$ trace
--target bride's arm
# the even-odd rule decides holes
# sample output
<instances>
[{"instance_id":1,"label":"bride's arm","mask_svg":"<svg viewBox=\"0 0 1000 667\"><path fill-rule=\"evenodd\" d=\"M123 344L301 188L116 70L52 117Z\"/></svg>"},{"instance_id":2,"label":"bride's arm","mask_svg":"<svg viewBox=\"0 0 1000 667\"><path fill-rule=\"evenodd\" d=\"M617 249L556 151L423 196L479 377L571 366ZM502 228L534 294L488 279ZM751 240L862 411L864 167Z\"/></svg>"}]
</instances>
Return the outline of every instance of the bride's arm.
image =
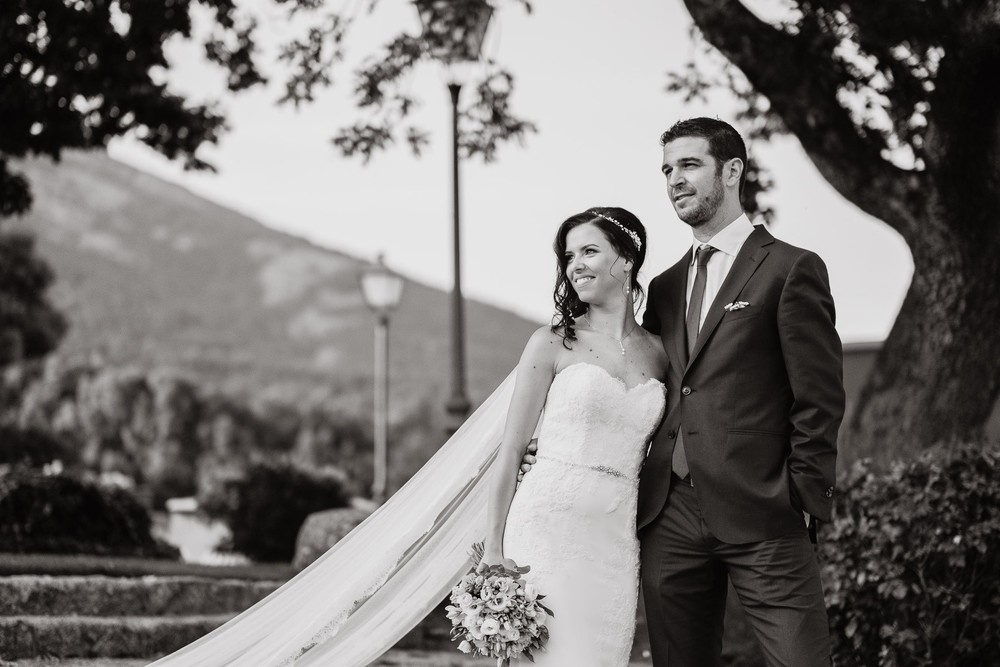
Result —
<instances>
[{"instance_id":1,"label":"bride's arm","mask_svg":"<svg viewBox=\"0 0 1000 667\"><path fill-rule=\"evenodd\" d=\"M493 476L487 518L487 532L483 562L489 564L504 562L502 547L506 519L514 493L521 458L535 430L550 385L554 376L557 356L563 348L561 337L546 326L541 328L534 333L527 344L518 365L516 381L498 454Z\"/></svg>"}]
</instances>

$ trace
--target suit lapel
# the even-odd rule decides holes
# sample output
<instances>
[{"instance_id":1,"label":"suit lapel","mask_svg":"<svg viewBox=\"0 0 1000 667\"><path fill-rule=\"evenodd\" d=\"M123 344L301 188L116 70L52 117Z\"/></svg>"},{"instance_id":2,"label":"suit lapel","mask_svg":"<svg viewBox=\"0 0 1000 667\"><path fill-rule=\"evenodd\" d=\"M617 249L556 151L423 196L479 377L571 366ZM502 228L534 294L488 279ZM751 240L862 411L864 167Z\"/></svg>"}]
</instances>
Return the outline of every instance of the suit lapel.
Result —
<instances>
[{"instance_id":1,"label":"suit lapel","mask_svg":"<svg viewBox=\"0 0 1000 667\"><path fill-rule=\"evenodd\" d=\"M696 344L688 361L686 369L690 367L701 351L726 312L722 306L736 301L746 283L769 253L765 247L775 240L763 226L758 226L742 246L728 274L710 307L700 331Z\"/></svg>"}]
</instances>

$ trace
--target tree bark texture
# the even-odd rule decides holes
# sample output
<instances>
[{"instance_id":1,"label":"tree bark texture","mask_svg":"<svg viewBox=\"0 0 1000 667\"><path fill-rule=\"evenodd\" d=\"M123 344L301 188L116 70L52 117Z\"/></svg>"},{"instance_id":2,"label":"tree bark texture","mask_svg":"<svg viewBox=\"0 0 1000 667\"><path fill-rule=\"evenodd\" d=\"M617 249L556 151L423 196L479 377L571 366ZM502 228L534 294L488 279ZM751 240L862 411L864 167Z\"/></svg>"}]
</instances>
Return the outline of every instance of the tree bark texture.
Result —
<instances>
[{"instance_id":1,"label":"tree bark texture","mask_svg":"<svg viewBox=\"0 0 1000 667\"><path fill-rule=\"evenodd\" d=\"M706 39L743 72L754 87L771 101L771 108L798 139L815 166L842 196L902 234L913 256L914 275L902 307L865 386L844 436L848 457L871 455L883 460L953 438L979 437L1000 393L1000 84L1000 0L903 2L898 0L869 4L870 0L816 1L800 7L804 12L840 7L850 15L863 39L881 35L891 46L906 39L900 30L912 31L914 42L932 35L942 54L926 96L926 124L917 147L922 169L904 169L887 160L870 130L859 126L837 99L845 80L843 68L831 55L839 40L810 28L814 21L801 21L798 31L782 29L760 20L738 0L683 0ZM899 18L891 27L863 24L882 20L894 10Z\"/></svg>"}]
</instances>

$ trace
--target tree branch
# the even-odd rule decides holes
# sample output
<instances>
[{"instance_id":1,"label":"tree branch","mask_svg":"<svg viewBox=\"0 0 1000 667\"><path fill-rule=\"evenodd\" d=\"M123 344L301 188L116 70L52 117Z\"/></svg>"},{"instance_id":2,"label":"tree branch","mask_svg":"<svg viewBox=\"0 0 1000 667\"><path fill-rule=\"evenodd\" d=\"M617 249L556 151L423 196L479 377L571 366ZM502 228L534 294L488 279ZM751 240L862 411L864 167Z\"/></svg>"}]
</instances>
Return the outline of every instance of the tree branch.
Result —
<instances>
[{"instance_id":1,"label":"tree branch","mask_svg":"<svg viewBox=\"0 0 1000 667\"><path fill-rule=\"evenodd\" d=\"M799 36L779 29L757 18L738 0L684 0L689 12L707 39L744 73L753 86L769 99L773 110L800 141L807 154L827 181L842 195L868 213L880 219L909 239L916 234L924 220L928 197L932 185L924 174L901 169L886 161L879 153L880 142L864 136L865 129L858 127L836 98L842 80L831 69L832 54L819 52L826 44L818 45L811 39L815 35Z\"/></svg>"}]
</instances>

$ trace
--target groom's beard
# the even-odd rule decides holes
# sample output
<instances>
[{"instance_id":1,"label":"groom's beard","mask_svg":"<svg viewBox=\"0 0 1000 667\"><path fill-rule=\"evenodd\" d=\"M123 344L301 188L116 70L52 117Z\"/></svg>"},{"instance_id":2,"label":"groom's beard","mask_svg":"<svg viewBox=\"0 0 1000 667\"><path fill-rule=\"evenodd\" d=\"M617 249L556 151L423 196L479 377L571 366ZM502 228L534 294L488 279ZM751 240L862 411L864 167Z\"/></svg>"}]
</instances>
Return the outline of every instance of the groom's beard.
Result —
<instances>
[{"instance_id":1,"label":"groom's beard","mask_svg":"<svg viewBox=\"0 0 1000 667\"><path fill-rule=\"evenodd\" d=\"M720 177L713 182L712 190L695 207L682 212L678 211L678 215L683 222L696 229L707 223L713 218L723 202L724 196L724 189Z\"/></svg>"}]
</instances>

